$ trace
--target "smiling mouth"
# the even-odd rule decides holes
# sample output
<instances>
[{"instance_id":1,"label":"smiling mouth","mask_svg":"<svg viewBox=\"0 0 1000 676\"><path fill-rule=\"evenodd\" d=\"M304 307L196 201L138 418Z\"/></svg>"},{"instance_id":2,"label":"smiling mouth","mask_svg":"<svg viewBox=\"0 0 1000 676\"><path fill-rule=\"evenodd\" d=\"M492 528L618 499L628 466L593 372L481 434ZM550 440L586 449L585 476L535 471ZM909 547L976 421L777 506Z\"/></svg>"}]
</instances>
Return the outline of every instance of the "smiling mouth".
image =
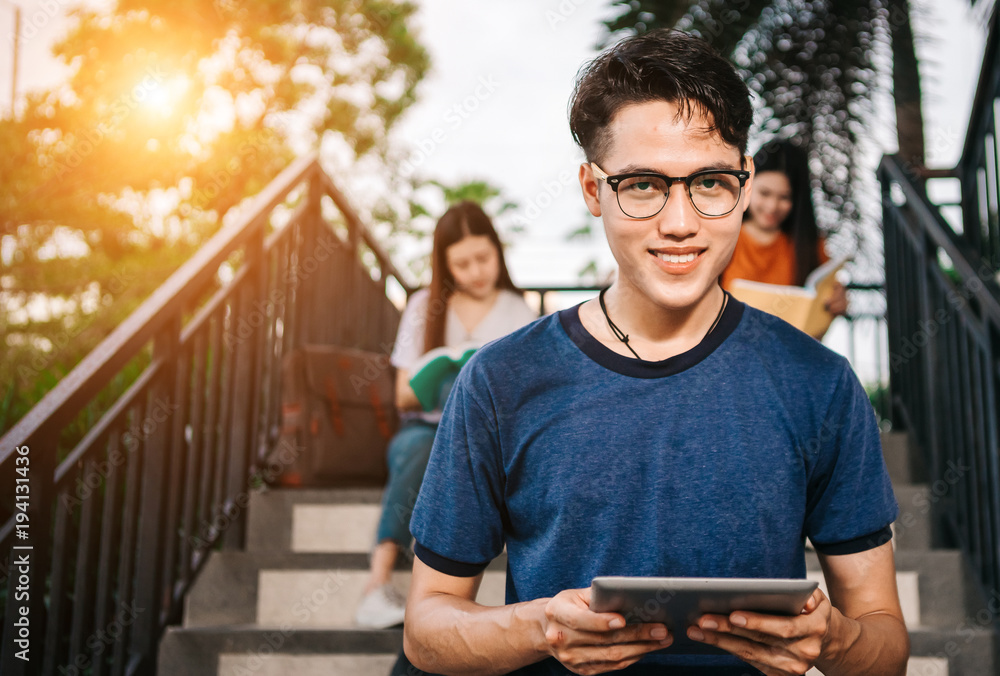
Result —
<instances>
[{"instance_id":1,"label":"smiling mouth","mask_svg":"<svg viewBox=\"0 0 1000 676\"><path fill-rule=\"evenodd\" d=\"M700 254L695 252L682 254L670 254L654 251L650 251L661 260L668 263L679 264L683 264L693 262Z\"/></svg>"}]
</instances>

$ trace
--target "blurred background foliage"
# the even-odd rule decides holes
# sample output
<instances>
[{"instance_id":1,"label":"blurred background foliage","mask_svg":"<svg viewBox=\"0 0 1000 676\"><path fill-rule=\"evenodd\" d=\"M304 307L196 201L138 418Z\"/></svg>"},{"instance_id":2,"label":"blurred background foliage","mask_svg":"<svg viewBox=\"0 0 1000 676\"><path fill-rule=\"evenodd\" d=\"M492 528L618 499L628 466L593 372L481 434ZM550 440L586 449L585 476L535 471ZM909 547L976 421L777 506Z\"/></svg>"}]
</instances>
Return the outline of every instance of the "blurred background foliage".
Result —
<instances>
[{"instance_id":1,"label":"blurred background foliage","mask_svg":"<svg viewBox=\"0 0 1000 676\"><path fill-rule=\"evenodd\" d=\"M399 171L406 149L389 148L388 133L416 96L416 87L429 68L429 58L412 25L416 3L391 0L293 0L253 3L230 0L120 0L105 11L75 10L74 27L55 50L73 72L65 84L21 99L18 117L0 119L0 334L4 342L0 371L0 432L7 429L219 228L223 213L266 185L295 156L317 148L343 166L362 165L388 185L382 202L368 206L379 236L391 231L425 240L444 207L460 199L475 199L495 218L502 236L516 235L515 204L483 180L453 185ZM894 126L879 117L878 95L894 102L899 152L918 177L925 162L920 83L908 0L613 0L605 45L627 34L667 25L700 34L733 60L756 96L755 148L773 138L791 138L809 148L820 224L840 237L840 247L861 249L854 281L881 282L881 243L877 220L878 197L871 168L879 150L871 141L873 128ZM410 270L416 280L426 273L425 261L413 255ZM579 274L593 278L597 271L592 262ZM588 237L586 225L569 237Z\"/></svg>"},{"instance_id":2,"label":"blurred background foliage","mask_svg":"<svg viewBox=\"0 0 1000 676\"><path fill-rule=\"evenodd\" d=\"M908 0L624 0L609 3L618 13L605 23L610 33L605 45L628 33L640 33L667 26L701 35L735 63L756 98L755 127L751 135L754 149L773 139L791 139L809 151L818 221L824 229L837 233L840 247L859 249L854 281L880 282L882 278L881 238L876 221L866 214L877 213L878 197L872 165L879 153L871 153L873 130L887 125L878 115L877 97L880 93L893 97L899 154L918 179L924 166L924 144L920 78Z\"/></svg>"},{"instance_id":3,"label":"blurred background foliage","mask_svg":"<svg viewBox=\"0 0 1000 676\"><path fill-rule=\"evenodd\" d=\"M73 10L74 26L54 51L73 71L67 82L51 90L28 95L15 118L0 119L0 326L4 356L0 363L0 434L7 429L220 227L222 214L265 186L295 155L320 147L388 166L386 134L415 97L416 86L429 67L428 55L411 26L415 4L390 0L287 0L283 2L238 2L234 0L119 0L109 11Z\"/></svg>"}]
</instances>

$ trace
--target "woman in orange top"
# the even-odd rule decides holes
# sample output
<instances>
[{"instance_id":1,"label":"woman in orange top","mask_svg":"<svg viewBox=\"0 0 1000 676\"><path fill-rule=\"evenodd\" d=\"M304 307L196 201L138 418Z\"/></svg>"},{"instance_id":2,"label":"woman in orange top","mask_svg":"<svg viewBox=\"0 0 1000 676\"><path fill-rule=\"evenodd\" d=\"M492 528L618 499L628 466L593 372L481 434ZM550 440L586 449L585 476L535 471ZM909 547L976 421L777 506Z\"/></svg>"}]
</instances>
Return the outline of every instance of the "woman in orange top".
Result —
<instances>
[{"instance_id":1,"label":"woman in orange top","mask_svg":"<svg viewBox=\"0 0 1000 676\"><path fill-rule=\"evenodd\" d=\"M722 287L728 289L732 280L739 278L766 283L801 286L810 272L828 259L824 250L824 241L819 237L810 192L806 153L786 142L768 144L754 156L754 175L752 195L732 259L722 276ZM838 284L834 295L825 306L834 315L845 315L847 308L846 290Z\"/></svg>"}]
</instances>

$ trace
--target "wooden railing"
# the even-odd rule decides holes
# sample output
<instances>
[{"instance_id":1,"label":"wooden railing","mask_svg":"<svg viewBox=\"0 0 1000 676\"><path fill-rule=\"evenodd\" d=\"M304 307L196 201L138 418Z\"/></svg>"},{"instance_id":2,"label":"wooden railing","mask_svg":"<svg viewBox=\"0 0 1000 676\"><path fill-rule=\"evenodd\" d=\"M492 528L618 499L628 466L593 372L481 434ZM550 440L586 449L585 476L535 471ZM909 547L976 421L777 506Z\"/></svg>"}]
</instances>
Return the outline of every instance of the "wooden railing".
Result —
<instances>
[{"instance_id":1,"label":"wooden railing","mask_svg":"<svg viewBox=\"0 0 1000 676\"><path fill-rule=\"evenodd\" d=\"M280 470L297 449L275 454L279 434L281 358L297 344L319 342L383 351L394 339L400 313L386 295L386 281L393 277L408 295L411 290L316 160L312 156L293 163L257 197L248 213L224 227L0 440L1 547L6 559L1 672L6 675L71 673L101 675L154 674L158 640L165 626L179 621L183 597L211 549L242 547L249 489ZM143 369L127 389L103 410L95 410L94 400L138 365ZM87 432L80 441L67 446L64 431L81 416L88 416Z\"/></svg>"}]
</instances>

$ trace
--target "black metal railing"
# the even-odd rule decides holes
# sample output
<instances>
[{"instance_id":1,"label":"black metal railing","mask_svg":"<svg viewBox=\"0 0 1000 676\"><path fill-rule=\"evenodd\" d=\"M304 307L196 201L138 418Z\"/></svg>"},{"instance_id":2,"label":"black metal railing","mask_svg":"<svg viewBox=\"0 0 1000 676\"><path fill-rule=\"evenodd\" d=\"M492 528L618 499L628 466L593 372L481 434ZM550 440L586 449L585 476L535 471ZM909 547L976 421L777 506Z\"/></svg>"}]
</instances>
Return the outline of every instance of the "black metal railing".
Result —
<instances>
[{"instance_id":1,"label":"black metal railing","mask_svg":"<svg viewBox=\"0 0 1000 676\"><path fill-rule=\"evenodd\" d=\"M158 642L166 625L179 622L184 595L212 548L242 548L248 491L267 474L279 432L280 364L287 351L304 342L325 342L377 351L394 339L400 313L387 296L386 280L394 277L404 292L411 291L313 156L294 162L258 196L244 215L226 225L0 440L0 496L16 485L16 493L0 499L7 517L0 527L0 551L7 555L3 597L4 632L0 670L6 676L86 672L93 675L154 674ZM94 411L94 399L136 362L145 365L133 383L104 410ZM63 431L81 415L89 416L85 437L68 446Z\"/></svg>"},{"instance_id":2,"label":"black metal railing","mask_svg":"<svg viewBox=\"0 0 1000 676\"><path fill-rule=\"evenodd\" d=\"M994 271L1000 270L1000 14L995 7L990 22L990 34L986 45L981 73L974 101L962 158L954 173L962 182L963 238Z\"/></svg>"},{"instance_id":3,"label":"black metal railing","mask_svg":"<svg viewBox=\"0 0 1000 676\"><path fill-rule=\"evenodd\" d=\"M955 541L967 554L983 591L1000 589L1000 447L998 441L1000 378L1000 295L993 269L968 240L954 232L895 158L885 157L880 166L885 244L892 409L893 422L910 431L926 462L935 507L943 527L942 535Z\"/></svg>"},{"instance_id":4,"label":"black metal railing","mask_svg":"<svg viewBox=\"0 0 1000 676\"><path fill-rule=\"evenodd\" d=\"M886 315L885 287L881 284L849 282L847 288L849 301L848 314L841 320L847 324L846 343L843 348L844 353L863 382L879 421L890 421L888 345ZM836 325L832 325L831 332L835 330Z\"/></svg>"}]
</instances>

